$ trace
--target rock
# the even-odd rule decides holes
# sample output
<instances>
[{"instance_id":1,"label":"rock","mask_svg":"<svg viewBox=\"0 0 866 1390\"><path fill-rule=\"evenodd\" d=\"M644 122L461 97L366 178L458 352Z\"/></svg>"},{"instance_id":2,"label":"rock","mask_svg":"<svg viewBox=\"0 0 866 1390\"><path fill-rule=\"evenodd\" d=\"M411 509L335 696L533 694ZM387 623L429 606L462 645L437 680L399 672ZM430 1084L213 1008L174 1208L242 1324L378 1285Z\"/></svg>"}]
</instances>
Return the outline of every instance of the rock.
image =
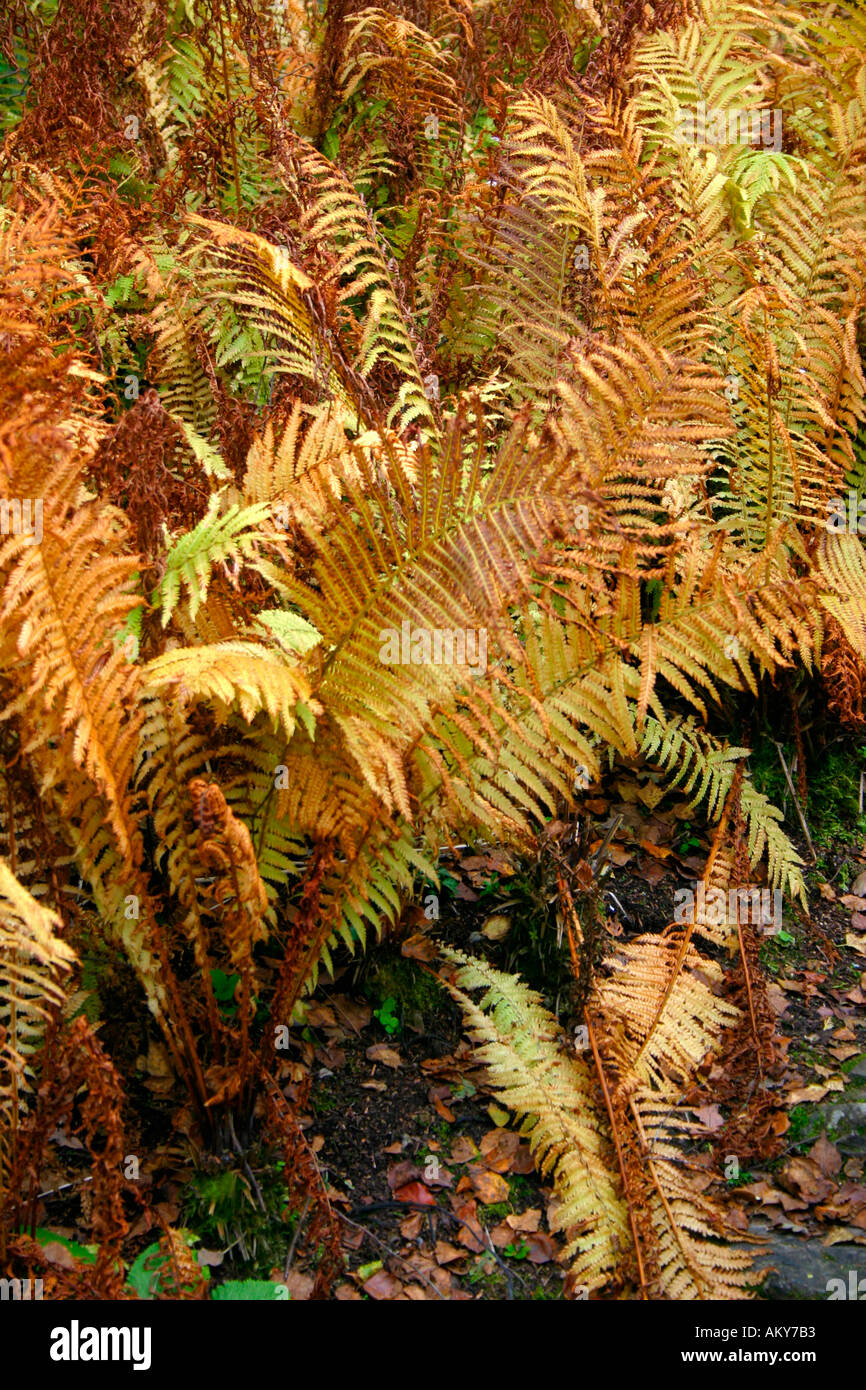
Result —
<instances>
[{"instance_id":1,"label":"rock","mask_svg":"<svg viewBox=\"0 0 866 1390\"><path fill-rule=\"evenodd\" d=\"M866 1157L866 1089L849 1091L837 1100L828 1100L814 1107L813 1118L813 1127L821 1126L829 1139L845 1157Z\"/></svg>"},{"instance_id":2,"label":"rock","mask_svg":"<svg viewBox=\"0 0 866 1390\"><path fill-rule=\"evenodd\" d=\"M808 1238L769 1229L754 1221L749 1228L751 1233L760 1235L767 1243L767 1254L756 1257L754 1266L759 1270L771 1265L775 1266L762 1285L761 1296L766 1299L827 1301L832 1290L830 1280L841 1280L849 1297L860 1281L866 1279L866 1247L842 1244L824 1247L816 1237ZM860 1301L866 1301L866 1292L861 1292ZM861 1290L866 1291L866 1283L860 1283Z\"/></svg>"}]
</instances>

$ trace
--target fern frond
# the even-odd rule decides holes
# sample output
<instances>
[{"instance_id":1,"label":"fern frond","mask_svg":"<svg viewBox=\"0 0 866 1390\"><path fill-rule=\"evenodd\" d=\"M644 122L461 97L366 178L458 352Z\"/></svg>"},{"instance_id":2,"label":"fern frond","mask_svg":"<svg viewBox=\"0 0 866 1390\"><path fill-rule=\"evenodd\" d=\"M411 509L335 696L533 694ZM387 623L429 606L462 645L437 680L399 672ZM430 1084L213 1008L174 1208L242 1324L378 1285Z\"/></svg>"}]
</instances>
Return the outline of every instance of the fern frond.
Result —
<instances>
[{"instance_id":1,"label":"fern frond","mask_svg":"<svg viewBox=\"0 0 866 1390\"><path fill-rule=\"evenodd\" d=\"M552 1178L562 1203L557 1215L557 1226L569 1236L565 1254L572 1259L575 1278L590 1290L602 1287L614 1278L621 1264L621 1251L630 1243L626 1207L611 1174L611 1146L605 1135L605 1116L590 1066L579 1056L573 1055L554 1017L544 1008L540 997L515 977L496 971L485 962L446 948L442 954L460 968L449 991L463 1009L479 1062L485 1065L502 1104L517 1113L541 1174ZM479 989L486 991L477 1005L466 992Z\"/></svg>"}]
</instances>

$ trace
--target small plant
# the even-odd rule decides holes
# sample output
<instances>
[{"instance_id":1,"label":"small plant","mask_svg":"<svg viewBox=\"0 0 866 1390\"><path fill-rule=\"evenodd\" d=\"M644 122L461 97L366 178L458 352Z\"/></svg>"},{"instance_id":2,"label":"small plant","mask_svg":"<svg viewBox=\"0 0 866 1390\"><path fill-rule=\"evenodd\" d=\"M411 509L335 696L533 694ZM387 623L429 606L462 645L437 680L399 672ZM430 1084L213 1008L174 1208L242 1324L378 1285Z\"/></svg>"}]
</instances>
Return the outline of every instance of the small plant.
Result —
<instances>
[{"instance_id":1,"label":"small plant","mask_svg":"<svg viewBox=\"0 0 866 1390\"><path fill-rule=\"evenodd\" d=\"M395 1012L397 1003L393 996L389 996L383 1002L380 1008L374 1011L373 1015L388 1035L391 1036L400 1031L401 1026Z\"/></svg>"}]
</instances>

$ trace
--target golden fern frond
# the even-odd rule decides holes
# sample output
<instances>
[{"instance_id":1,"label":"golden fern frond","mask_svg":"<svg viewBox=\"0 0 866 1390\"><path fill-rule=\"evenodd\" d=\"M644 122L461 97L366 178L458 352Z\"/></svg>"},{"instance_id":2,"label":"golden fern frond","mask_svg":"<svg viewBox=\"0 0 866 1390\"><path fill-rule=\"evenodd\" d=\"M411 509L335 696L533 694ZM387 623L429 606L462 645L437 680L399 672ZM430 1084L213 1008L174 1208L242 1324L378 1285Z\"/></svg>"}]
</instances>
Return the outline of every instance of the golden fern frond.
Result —
<instances>
[{"instance_id":1,"label":"golden fern frond","mask_svg":"<svg viewBox=\"0 0 866 1390\"><path fill-rule=\"evenodd\" d=\"M680 934L672 935L647 934L619 944L609 963L611 975L597 984L590 1008L603 1020L606 1039L605 1058L616 1065L620 1081L632 1078L661 1097L676 1097L683 1082L694 1073L706 1054L717 1050L724 1029L733 1025L740 1010L712 993L711 982L719 986L723 977L719 967L707 962L690 944L683 953Z\"/></svg>"},{"instance_id":2,"label":"golden fern frond","mask_svg":"<svg viewBox=\"0 0 866 1390\"><path fill-rule=\"evenodd\" d=\"M259 642L227 641L215 644L170 650L148 663L142 674L142 693L146 695L169 691L182 704L204 700L212 704L222 722L227 722L231 710L236 707L247 722L252 723L261 712L266 712L272 721L280 723L288 741L294 732L298 703L310 700L310 683L302 671L288 664L276 653Z\"/></svg>"},{"instance_id":3,"label":"golden fern frond","mask_svg":"<svg viewBox=\"0 0 866 1390\"><path fill-rule=\"evenodd\" d=\"M333 291L337 294L344 335L351 331L356 343L351 355L351 367L366 383L381 363L386 380L399 382L384 424L401 431L414 421L426 437L435 435L435 422L425 389L412 337L391 270L379 245L375 225L368 209L347 178L313 147L302 145L297 154L298 195L305 207L303 230L312 245L325 241L333 247L337 259L324 275L319 286L323 294ZM356 324L359 302L361 321L356 333Z\"/></svg>"},{"instance_id":4,"label":"golden fern frond","mask_svg":"<svg viewBox=\"0 0 866 1390\"><path fill-rule=\"evenodd\" d=\"M816 576L820 582L819 592L821 604L840 625L849 643L860 656L866 656L866 557L859 535L834 532L822 537L817 554Z\"/></svg>"},{"instance_id":5,"label":"golden fern frond","mask_svg":"<svg viewBox=\"0 0 866 1390\"><path fill-rule=\"evenodd\" d=\"M38 1045L52 1010L62 1003L65 996L62 978L76 960L75 951L57 935L62 926L60 918L37 902L18 881L6 863L0 858L0 1117L0 1190L3 1186L7 1142L14 1139L30 1082L28 1058Z\"/></svg>"},{"instance_id":6,"label":"golden fern frond","mask_svg":"<svg viewBox=\"0 0 866 1390\"><path fill-rule=\"evenodd\" d=\"M264 345L260 353L265 368L271 372L302 376L343 403L347 423L358 423L362 409L356 394L340 375L340 365L332 342L325 341L311 311L309 295L314 282L293 263L286 248L274 245L259 235L189 213L188 220L208 230L215 249L216 266L211 279L216 300L229 299L261 334ZM218 358L222 366L234 360L233 350L223 348ZM245 358L249 358L249 344L241 345Z\"/></svg>"},{"instance_id":7,"label":"golden fern frond","mask_svg":"<svg viewBox=\"0 0 866 1390\"><path fill-rule=\"evenodd\" d=\"M592 1291L614 1280L630 1239L626 1207L612 1174L613 1158L606 1132L606 1117L591 1066L572 1051L555 1018L544 1008L540 997L517 978L495 970L486 963L446 948L442 954L459 967L455 984L446 985L464 1012L478 1061L485 1065L500 1100L522 1120L521 1130L527 1137L541 1175L552 1178L562 1204L557 1213L556 1225L567 1234L566 1256L573 1259L572 1270L578 1282ZM479 989L486 991L477 1005L466 992Z\"/></svg>"},{"instance_id":8,"label":"golden fern frond","mask_svg":"<svg viewBox=\"0 0 866 1390\"><path fill-rule=\"evenodd\" d=\"M134 709L139 671L123 649L112 642L130 611L141 601L130 593L136 561L118 552L123 530L121 514L92 501L76 507L77 475L64 465L44 480L49 503L43 516L41 541L30 535L11 535L0 548L0 567L9 566L0 611L0 634L7 674L14 679L18 694L3 713L5 718L16 717L28 728L27 752L42 748L54 739L67 752L70 767L80 770L105 799L106 813L124 856L134 863L137 858L130 835L129 788L139 724Z\"/></svg>"}]
</instances>

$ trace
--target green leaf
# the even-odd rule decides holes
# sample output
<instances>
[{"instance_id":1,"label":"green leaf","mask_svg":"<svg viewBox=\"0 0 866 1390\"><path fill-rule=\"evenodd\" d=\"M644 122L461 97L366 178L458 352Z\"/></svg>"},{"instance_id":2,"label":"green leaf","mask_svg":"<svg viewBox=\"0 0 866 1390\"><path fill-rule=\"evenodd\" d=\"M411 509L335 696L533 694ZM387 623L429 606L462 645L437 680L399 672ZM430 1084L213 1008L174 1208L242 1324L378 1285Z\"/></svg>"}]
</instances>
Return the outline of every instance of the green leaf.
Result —
<instances>
[{"instance_id":1,"label":"green leaf","mask_svg":"<svg viewBox=\"0 0 866 1390\"><path fill-rule=\"evenodd\" d=\"M266 609L257 614L257 621L265 626L281 645L290 653L303 655L322 641L321 633L300 615L290 610L276 609Z\"/></svg>"},{"instance_id":2,"label":"green leaf","mask_svg":"<svg viewBox=\"0 0 866 1390\"><path fill-rule=\"evenodd\" d=\"M211 1297L212 1301L286 1301L291 1298L287 1285L265 1280L250 1279L248 1280L229 1280L214 1288Z\"/></svg>"}]
</instances>

